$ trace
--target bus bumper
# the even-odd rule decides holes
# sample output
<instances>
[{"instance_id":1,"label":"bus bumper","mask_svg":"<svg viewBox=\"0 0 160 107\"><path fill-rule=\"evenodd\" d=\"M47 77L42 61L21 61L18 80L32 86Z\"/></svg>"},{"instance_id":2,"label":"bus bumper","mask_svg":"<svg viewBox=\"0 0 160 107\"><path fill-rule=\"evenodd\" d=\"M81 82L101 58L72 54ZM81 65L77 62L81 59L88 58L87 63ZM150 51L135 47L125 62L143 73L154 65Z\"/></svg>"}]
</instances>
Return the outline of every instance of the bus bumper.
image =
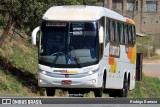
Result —
<instances>
[{"instance_id":1,"label":"bus bumper","mask_svg":"<svg viewBox=\"0 0 160 107\"><path fill-rule=\"evenodd\" d=\"M38 76L38 83L39 87L48 87L63 88L99 88L98 85L98 73L97 73L87 76L80 78L56 78L45 75L41 73L39 73ZM72 82L69 84L65 84L61 81L68 81L67 80Z\"/></svg>"}]
</instances>

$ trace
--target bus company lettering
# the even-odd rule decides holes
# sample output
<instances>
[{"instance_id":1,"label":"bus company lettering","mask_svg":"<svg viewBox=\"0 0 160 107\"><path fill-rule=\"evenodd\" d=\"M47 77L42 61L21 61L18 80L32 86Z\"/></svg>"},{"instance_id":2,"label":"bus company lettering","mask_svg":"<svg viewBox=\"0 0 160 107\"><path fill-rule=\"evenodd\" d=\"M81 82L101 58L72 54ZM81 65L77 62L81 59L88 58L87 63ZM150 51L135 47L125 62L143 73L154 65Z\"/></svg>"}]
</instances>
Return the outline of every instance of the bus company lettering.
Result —
<instances>
[{"instance_id":1,"label":"bus company lettering","mask_svg":"<svg viewBox=\"0 0 160 107\"><path fill-rule=\"evenodd\" d=\"M67 72L67 70L55 70L52 72Z\"/></svg>"},{"instance_id":2,"label":"bus company lettering","mask_svg":"<svg viewBox=\"0 0 160 107\"><path fill-rule=\"evenodd\" d=\"M66 70L54 70L54 72L64 74L69 74L70 72Z\"/></svg>"},{"instance_id":3,"label":"bus company lettering","mask_svg":"<svg viewBox=\"0 0 160 107\"><path fill-rule=\"evenodd\" d=\"M61 25L63 27L67 25L65 22L47 22L46 25L47 26L51 27L52 26L60 27Z\"/></svg>"},{"instance_id":4,"label":"bus company lettering","mask_svg":"<svg viewBox=\"0 0 160 107\"><path fill-rule=\"evenodd\" d=\"M69 70L71 71L65 70L54 70L53 72L64 74L76 74L79 73L75 70Z\"/></svg>"}]
</instances>

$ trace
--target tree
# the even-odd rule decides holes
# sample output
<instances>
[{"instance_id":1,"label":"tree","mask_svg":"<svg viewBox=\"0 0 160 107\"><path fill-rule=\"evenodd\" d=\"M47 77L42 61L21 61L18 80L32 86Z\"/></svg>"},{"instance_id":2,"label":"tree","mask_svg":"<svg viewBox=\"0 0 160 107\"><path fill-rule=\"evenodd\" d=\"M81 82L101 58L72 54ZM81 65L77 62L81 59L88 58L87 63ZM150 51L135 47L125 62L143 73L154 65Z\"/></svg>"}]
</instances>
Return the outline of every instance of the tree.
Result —
<instances>
[{"instance_id":1,"label":"tree","mask_svg":"<svg viewBox=\"0 0 160 107\"><path fill-rule=\"evenodd\" d=\"M14 26L15 23L14 18L14 14L15 10L13 4L16 4L17 3L16 0L5 0L0 2L1 6L1 11L0 9L1 13L2 17L3 17L3 21L2 25L3 23L3 28L4 30L0 39L0 48L1 48L4 42L7 37L8 33L12 26Z\"/></svg>"},{"instance_id":2,"label":"tree","mask_svg":"<svg viewBox=\"0 0 160 107\"><path fill-rule=\"evenodd\" d=\"M0 23L6 23L7 21L8 20L12 22L13 23L12 25L15 28L17 28L26 33L27 33L29 36L31 32L35 27L40 25L42 16L49 7L57 5L82 5L80 4L89 5L95 5L101 0L2 0L3 2L3 10L7 10L5 9L9 10L4 12L4 13L9 15L10 18L6 20L2 20L7 18L4 18L6 17L0 18ZM3 24L3 27L10 26L11 26L11 25L7 25Z\"/></svg>"}]
</instances>

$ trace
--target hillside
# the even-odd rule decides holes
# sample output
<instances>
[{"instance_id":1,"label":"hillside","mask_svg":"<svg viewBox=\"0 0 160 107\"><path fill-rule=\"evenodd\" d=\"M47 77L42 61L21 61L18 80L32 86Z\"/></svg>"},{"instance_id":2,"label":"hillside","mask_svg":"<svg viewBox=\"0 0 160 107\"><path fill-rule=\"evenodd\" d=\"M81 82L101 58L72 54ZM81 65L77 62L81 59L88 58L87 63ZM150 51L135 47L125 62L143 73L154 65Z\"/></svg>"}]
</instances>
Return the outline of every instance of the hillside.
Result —
<instances>
[{"instance_id":1,"label":"hillside","mask_svg":"<svg viewBox=\"0 0 160 107\"><path fill-rule=\"evenodd\" d=\"M16 36L15 35L10 43L10 38L7 39L3 45L2 49L0 49L0 95L3 96L9 95L10 96L33 96L35 97L40 96L44 96L44 89L39 88L37 82L37 66L38 62L37 58L38 58L37 48L31 45L30 40L31 39L25 39L25 40L20 37ZM139 82L136 83L136 88L132 91L129 92L129 97L132 98L159 98L160 96L160 79L145 77L143 74L143 81ZM65 96L63 95L62 95L61 91L57 90L57 96ZM93 97L92 93L84 95L87 97ZM104 95L104 97L108 97L108 95Z\"/></svg>"},{"instance_id":2,"label":"hillside","mask_svg":"<svg viewBox=\"0 0 160 107\"><path fill-rule=\"evenodd\" d=\"M39 96L41 91L39 87L37 85L37 53L36 48L31 46L31 44L27 41L22 40L20 37L14 37L11 42L7 39L0 50L0 61L1 59L0 66L0 95L7 95L26 96Z\"/></svg>"}]
</instances>

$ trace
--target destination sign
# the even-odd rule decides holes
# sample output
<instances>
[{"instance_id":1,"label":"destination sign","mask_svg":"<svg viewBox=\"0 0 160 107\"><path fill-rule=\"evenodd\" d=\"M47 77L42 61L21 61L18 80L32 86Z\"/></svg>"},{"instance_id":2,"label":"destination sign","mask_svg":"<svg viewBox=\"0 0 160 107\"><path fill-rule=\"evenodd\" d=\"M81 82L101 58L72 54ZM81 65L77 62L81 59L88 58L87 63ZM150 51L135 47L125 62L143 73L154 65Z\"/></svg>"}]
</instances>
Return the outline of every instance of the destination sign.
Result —
<instances>
[{"instance_id":1,"label":"destination sign","mask_svg":"<svg viewBox=\"0 0 160 107\"><path fill-rule=\"evenodd\" d=\"M64 27L68 24L65 22L46 22L46 26L51 27L51 26L60 27Z\"/></svg>"}]
</instances>

